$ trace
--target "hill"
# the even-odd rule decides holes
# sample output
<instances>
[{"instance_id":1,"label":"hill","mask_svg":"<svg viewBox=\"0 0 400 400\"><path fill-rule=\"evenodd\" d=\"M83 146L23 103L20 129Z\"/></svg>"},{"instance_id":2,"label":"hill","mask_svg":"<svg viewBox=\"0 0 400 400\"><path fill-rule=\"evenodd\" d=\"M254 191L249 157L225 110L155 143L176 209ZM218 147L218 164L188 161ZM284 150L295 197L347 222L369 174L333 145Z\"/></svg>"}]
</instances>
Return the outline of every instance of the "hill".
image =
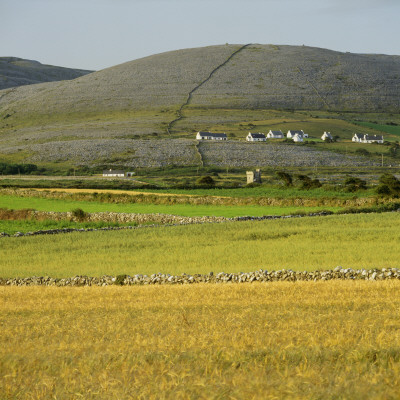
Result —
<instances>
[{"instance_id":1,"label":"hill","mask_svg":"<svg viewBox=\"0 0 400 400\"><path fill-rule=\"evenodd\" d=\"M74 79L92 72L87 70L73 69L42 64L37 61L23 59L15 57L0 57L0 90L15 87L26 85L48 82Z\"/></svg>"},{"instance_id":2,"label":"hill","mask_svg":"<svg viewBox=\"0 0 400 400\"><path fill-rule=\"evenodd\" d=\"M400 56L353 54L303 46L250 45L224 45L174 51L155 55L126 63L71 80L19 87L0 91L0 144L4 158L45 162L71 163L87 165L112 164L131 166L151 166L157 158L157 165L186 165L200 162L201 152L196 151L193 132L200 130L226 131L230 137L242 140L249 130L282 129L305 129L317 139L326 130L333 130L333 134L348 139L360 128L353 124L355 120L385 124L388 117L393 124L399 123L400 97ZM251 165L252 156L244 161L235 161L232 165ZM219 161L217 156L209 157L205 153L203 160ZM225 155L221 158L222 166L230 162ZM367 126L366 131L376 132L375 128ZM296 157L286 162L296 163ZM188 146L192 155L187 158ZM181 139L172 143L171 138Z\"/></svg>"}]
</instances>

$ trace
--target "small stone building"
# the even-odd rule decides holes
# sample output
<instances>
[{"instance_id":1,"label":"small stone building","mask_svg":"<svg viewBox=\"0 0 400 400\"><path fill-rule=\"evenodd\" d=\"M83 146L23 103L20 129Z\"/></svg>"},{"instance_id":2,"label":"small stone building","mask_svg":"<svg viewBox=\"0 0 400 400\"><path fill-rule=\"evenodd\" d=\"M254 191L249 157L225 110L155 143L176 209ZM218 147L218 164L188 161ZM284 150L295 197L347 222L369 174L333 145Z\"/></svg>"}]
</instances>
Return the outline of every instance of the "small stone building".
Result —
<instances>
[{"instance_id":1,"label":"small stone building","mask_svg":"<svg viewBox=\"0 0 400 400\"><path fill-rule=\"evenodd\" d=\"M261 183L261 170L259 169L254 170L256 171L246 171L247 179L247 184L254 183Z\"/></svg>"}]
</instances>

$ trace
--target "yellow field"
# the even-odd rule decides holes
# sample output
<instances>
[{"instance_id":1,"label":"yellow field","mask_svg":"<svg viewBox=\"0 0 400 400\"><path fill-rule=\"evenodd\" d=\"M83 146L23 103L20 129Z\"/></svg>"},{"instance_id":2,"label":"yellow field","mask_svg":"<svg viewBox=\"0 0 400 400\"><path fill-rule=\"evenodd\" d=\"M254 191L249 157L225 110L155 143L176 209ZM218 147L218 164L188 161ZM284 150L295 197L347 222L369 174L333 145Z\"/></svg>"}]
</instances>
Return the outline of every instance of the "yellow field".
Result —
<instances>
[{"instance_id":1,"label":"yellow field","mask_svg":"<svg viewBox=\"0 0 400 400\"><path fill-rule=\"evenodd\" d=\"M345 282L314 282L226 285L166 286L86 288L0 287L0 399L296 399L400 399L400 282Z\"/></svg>"},{"instance_id":2,"label":"yellow field","mask_svg":"<svg viewBox=\"0 0 400 400\"><path fill-rule=\"evenodd\" d=\"M131 195L133 196L141 194L151 196L159 196L163 197L167 196L178 197L192 197L195 195L185 194L174 194L170 193L150 192L145 192L137 190L124 190L102 189L80 189L58 188L45 189L39 188L41 189L34 188L30 188L26 190L34 190L40 192L47 192L45 191L53 192L76 193L99 193L122 194ZM216 197L215 195L210 197ZM220 197L225 197L223 196L217 196Z\"/></svg>"}]
</instances>

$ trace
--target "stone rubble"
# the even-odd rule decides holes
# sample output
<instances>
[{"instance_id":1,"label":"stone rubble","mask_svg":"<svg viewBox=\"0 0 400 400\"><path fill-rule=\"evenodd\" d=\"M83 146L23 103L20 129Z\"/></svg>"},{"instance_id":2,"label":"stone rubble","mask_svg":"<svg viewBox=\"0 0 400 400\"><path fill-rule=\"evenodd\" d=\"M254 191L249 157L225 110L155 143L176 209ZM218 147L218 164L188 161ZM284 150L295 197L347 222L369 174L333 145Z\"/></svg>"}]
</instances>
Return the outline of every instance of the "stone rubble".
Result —
<instances>
[{"instance_id":1,"label":"stone rubble","mask_svg":"<svg viewBox=\"0 0 400 400\"><path fill-rule=\"evenodd\" d=\"M285 270L269 271L261 269L253 272L227 273L222 272L215 274L212 271L208 274L191 274L174 275L158 273L149 275L137 274L132 276L126 275L112 276L106 275L99 277L77 276L67 278L39 277L15 278L0 278L0 286L55 286L59 287L70 286L102 286L119 285L123 286L140 285L159 285L163 284L172 285L193 284L200 283L223 284L262 282L266 283L270 282L285 281L293 282L300 281L356 280L372 281L391 280L400 280L400 268L364 269L358 269L344 268L339 266L332 270L318 271L301 271Z\"/></svg>"}]
</instances>

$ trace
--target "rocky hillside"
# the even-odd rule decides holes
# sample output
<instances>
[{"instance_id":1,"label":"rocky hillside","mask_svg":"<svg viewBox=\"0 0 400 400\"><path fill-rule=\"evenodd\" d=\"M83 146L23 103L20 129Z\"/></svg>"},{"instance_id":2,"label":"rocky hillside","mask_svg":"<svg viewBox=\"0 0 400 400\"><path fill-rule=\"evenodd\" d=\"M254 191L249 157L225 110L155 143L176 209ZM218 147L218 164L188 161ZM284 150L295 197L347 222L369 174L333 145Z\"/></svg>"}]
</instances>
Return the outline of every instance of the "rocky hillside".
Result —
<instances>
[{"instance_id":1,"label":"rocky hillside","mask_svg":"<svg viewBox=\"0 0 400 400\"><path fill-rule=\"evenodd\" d=\"M226 131L230 139L243 140L249 130L258 129L304 129L318 139L325 129L346 140L350 140L356 126L337 119L344 110L355 113L376 112L394 113L389 117L396 119L400 109L400 56L342 53L313 47L248 44L244 45L224 45L174 51L139 59L69 80L17 87L0 90L0 156L7 160L95 165L108 163L131 166L198 165L203 155L203 165L253 165L257 160L257 165L352 165L347 157L327 158L315 151L301 154L286 152L286 148L280 146L278 153L264 154L264 149L250 154L240 147L218 146L195 149L194 132L201 130ZM365 162L354 158L355 166Z\"/></svg>"},{"instance_id":2,"label":"rocky hillside","mask_svg":"<svg viewBox=\"0 0 400 400\"><path fill-rule=\"evenodd\" d=\"M23 59L15 57L0 57L0 90L15 87L26 85L48 82L74 79L92 72L84 70L66 68L42 64L37 61Z\"/></svg>"},{"instance_id":3,"label":"rocky hillside","mask_svg":"<svg viewBox=\"0 0 400 400\"><path fill-rule=\"evenodd\" d=\"M310 110L395 111L399 111L400 71L400 56L343 53L317 48L298 46L255 45L244 46L238 45L226 45L173 51L136 60L55 85L20 88L12 92L0 92L0 114L12 109L19 113L61 113L77 111L121 110L143 108L174 107L185 103L190 92L196 89L190 101L192 105L223 108L304 109ZM232 53L236 54L226 62Z\"/></svg>"}]
</instances>

